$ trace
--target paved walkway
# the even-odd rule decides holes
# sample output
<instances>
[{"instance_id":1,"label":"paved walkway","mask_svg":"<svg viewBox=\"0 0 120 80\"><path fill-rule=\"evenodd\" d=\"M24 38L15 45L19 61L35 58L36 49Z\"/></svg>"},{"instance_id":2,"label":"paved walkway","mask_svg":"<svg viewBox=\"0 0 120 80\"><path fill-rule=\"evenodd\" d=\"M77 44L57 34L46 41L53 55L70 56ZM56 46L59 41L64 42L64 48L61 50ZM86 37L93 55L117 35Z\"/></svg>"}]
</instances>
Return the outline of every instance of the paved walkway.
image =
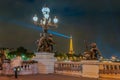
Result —
<instances>
[{"instance_id":1,"label":"paved walkway","mask_svg":"<svg viewBox=\"0 0 120 80\"><path fill-rule=\"evenodd\" d=\"M15 79L14 76L0 76L0 80L98 80L98 79L87 78L79 77L68 76L64 75L54 74L39 74L35 75L27 75L19 76L17 77L19 78Z\"/></svg>"}]
</instances>

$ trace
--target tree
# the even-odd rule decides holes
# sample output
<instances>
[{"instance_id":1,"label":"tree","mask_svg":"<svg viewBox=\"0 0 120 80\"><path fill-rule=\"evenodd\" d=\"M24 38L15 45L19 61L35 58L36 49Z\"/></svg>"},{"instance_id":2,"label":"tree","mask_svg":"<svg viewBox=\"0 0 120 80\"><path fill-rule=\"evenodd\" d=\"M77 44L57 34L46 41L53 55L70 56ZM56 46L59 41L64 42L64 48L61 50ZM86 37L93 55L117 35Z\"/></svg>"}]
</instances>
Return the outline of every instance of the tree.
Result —
<instances>
[{"instance_id":1,"label":"tree","mask_svg":"<svg viewBox=\"0 0 120 80\"><path fill-rule=\"evenodd\" d=\"M20 55L23 60L28 60L32 58L34 58L32 57L36 55L32 52L28 52L27 49L26 49L23 47L18 47L17 50L12 51L8 53L8 58L11 59L15 58L18 54L19 57Z\"/></svg>"}]
</instances>

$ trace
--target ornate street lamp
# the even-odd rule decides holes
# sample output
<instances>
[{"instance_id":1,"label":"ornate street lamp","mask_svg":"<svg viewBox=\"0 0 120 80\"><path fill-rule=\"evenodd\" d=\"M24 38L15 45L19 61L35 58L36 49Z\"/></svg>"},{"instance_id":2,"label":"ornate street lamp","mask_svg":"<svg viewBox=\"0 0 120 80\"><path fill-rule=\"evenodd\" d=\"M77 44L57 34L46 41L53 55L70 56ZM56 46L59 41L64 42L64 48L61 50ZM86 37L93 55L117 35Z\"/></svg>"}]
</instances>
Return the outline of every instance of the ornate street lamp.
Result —
<instances>
[{"instance_id":1,"label":"ornate street lamp","mask_svg":"<svg viewBox=\"0 0 120 80\"><path fill-rule=\"evenodd\" d=\"M58 20L56 16L52 19L50 17L49 12L50 14L50 9L46 6L45 6L41 9L43 16L43 18L42 19L38 19L37 15L35 14L33 18L34 24L42 27L43 31L43 33L39 33L42 35L40 35L40 39L38 40L37 41L37 47L38 45L37 51L40 52L53 52L53 46L55 43L53 40L53 36L52 35L47 33L49 28L52 27L57 27Z\"/></svg>"},{"instance_id":2,"label":"ornate street lamp","mask_svg":"<svg viewBox=\"0 0 120 80\"><path fill-rule=\"evenodd\" d=\"M43 18L39 20L36 14L35 14L33 18L34 24L35 24L42 27L43 28L43 32L46 33L47 33L48 29L48 28L54 26L52 27L57 27L58 20L56 16L55 16L53 20L51 19L49 13L50 13L50 9L46 6L44 6L41 10L43 14Z\"/></svg>"}]
</instances>

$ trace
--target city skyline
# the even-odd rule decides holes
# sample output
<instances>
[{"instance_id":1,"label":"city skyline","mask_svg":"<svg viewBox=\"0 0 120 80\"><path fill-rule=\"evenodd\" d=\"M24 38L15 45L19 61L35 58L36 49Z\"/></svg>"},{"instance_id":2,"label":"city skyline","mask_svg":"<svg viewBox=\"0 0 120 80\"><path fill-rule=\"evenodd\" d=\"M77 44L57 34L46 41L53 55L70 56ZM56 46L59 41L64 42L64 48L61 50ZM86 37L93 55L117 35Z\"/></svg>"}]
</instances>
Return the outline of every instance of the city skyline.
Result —
<instances>
[{"instance_id":1,"label":"city skyline","mask_svg":"<svg viewBox=\"0 0 120 80\"><path fill-rule=\"evenodd\" d=\"M59 20L58 24L58 28L54 29L50 29L51 31L59 33L68 36L72 35L73 39L73 46L75 53L83 53L85 49L84 39L85 40L87 40L89 44L93 42L96 42L98 47L100 50L103 56L108 57L112 56L114 55L119 57L120 55L120 36L119 38L120 30L120 9L119 11L120 5L119 6L120 1L118 0L114 1L114 0L67 0L11 0L13 1L5 0L1 0L0 3L0 38L0 47L9 47L16 48L20 46L24 46L26 48L30 50L36 50L36 46L35 42L38 38L39 40L39 34L43 31L38 27L33 24L32 18L34 14L38 14L39 17L42 17L41 9L46 3L51 10L50 16L52 17L56 15L57 16ZM54 35L54 40L56 43L56 49L60 52L69 52L69 38Z\"/></svg>"}]
</instances>

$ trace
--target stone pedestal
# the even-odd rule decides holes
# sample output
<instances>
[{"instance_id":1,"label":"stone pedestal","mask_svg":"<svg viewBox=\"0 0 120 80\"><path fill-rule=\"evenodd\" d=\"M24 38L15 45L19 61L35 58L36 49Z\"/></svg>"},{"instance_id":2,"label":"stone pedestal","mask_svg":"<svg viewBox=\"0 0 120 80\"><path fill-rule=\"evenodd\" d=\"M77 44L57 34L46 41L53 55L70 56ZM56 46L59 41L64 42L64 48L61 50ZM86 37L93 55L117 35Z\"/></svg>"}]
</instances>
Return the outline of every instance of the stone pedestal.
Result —
<instances>
[{"instance_id":1,"label":"stone pedestal","mask_svg":"<svg viewBox=\"0 0 120 80\"><path fill-rule=\"evenodd\" d=\"M38 52L34 54L36 54L36 56L37 57L33 58L33 60L38 61L38 73L46 74L50 73L54 73L54 64L55 60L54 55L53 53L42 52Z\"/></svg>"},{"instance_id":2,"label":"stone pedestal","mask_svg":"<svg viewBox=\"0 0 120 80\"><path fill-rule=\"evenodd\" d=\"M95 78L99 78L99 68L98 61L94 60L83 60L85 61L81 61L82 65L82 76L85 77Z\"/></svg>"}]
</instances>

